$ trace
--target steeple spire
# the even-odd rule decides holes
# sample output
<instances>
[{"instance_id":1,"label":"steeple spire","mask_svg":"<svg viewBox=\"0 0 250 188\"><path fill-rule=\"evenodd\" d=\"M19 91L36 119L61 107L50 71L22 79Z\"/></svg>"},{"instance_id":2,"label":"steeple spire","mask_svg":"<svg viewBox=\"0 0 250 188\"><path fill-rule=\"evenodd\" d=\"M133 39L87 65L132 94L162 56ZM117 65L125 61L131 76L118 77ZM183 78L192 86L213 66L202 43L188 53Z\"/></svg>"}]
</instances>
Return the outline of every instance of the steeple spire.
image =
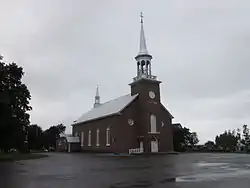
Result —
<instances>
[{"instance_id":1,"label":"steeple spire","mask_svg":"<svg viewBox=\"0 0 250 188\"><path fill-rule=\"evenodd\" d=\"M149 55L147 48L145 36L144 32L143 19L143 14L141 11L140 18L141 27L140 34L140 42L139 51L138 55Z\"/></svg>"},{"instance_id":2,"label":"steeple spire","mask_svg":"<svg viewBox=\"0 0 250 188\"><path fill-rule=\"evenodd\" d=\"M94 104L94 108L98 107L100 105L100 101L99 88L97 84L96 91L95 100Z\"/></svg>"},{"instance_id":3,"label":"steeple spire","mask_svg":"<svg viewBox=\"0 0 250 188\"><path fill-rule=\"evenodd\" d=\"M156 80L156 76L153 76L151 72L151 64L152 56L148 53L145 36L144 32L143 21L143 16L141 12L140 17L140 22L141 26L140 35L140 41L139 52L137 56L135 58L137 62L137 76L132 80L136 81L141 79Z\"/></svg>"},{"instance_id":4,"label":"steeple spire","mask_svg":"<svg viewBox=\"0 0 250 188\"><path fill-rule=\"evenodd\" d=\"M96 97L100 97L99 94L99 86L97 84L96 91Z\"/></svg>"}]
</instances>

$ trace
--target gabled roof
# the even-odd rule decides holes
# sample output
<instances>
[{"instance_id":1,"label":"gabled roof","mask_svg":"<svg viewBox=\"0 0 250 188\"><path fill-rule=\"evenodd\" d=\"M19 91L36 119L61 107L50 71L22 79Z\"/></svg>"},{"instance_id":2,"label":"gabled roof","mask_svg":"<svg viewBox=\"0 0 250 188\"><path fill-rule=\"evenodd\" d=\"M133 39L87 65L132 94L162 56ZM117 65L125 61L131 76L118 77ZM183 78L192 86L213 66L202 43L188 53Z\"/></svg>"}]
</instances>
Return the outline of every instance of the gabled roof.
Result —
<instances>
[{"instance_id":1,"label":"gabled roof","mask_svg":"<svg viewBox=\"0 0 250 188\"><path fill-rule=\"evenodd\" d=\"M169 112L165 106L161 103L162 108L167 112L172 119L175 117Z\"/></svg>"},{"instance_id":2,"label":"gabled roof","mask_svg":"<svg viewBox=\"0 0 250 188\"><path fill-rule=\"evenodd\" d=\"M88 121L97 119L105 117L111 115L117 114L119 113L131 103L138 95L138 94L131 96L129 93L128 95L122 96L113 100L107 101L109 102L104 103L99 106L95 108L94 108L81 116L80 118L73 123L73 125L86 122Z\"/></svg>"}]
</instances>

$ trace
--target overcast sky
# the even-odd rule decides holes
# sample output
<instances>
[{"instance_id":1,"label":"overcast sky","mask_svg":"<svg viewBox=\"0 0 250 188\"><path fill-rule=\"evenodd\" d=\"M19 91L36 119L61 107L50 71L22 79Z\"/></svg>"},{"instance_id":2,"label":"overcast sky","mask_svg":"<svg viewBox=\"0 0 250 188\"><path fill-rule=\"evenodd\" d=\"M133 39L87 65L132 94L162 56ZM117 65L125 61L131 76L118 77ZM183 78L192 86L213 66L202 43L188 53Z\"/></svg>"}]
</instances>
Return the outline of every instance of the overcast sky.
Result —
<instances>
[{"instance_id":1,"label":"overcast sky","mask_svg":"<svg viewBox=\"0 0 250 188\"><path fill-rule=\"evenodd\" d=\"M0 0L0 52L8 62L15 61L24 68L25 74L24 81L30 90L32 97L31 104L33 108L31 115L31 122L41 125L44 129L61 122L68 125L88 110L92 108L96 85L99 84L102 103L130 92L128 84L136 74L136 64L134 57L137 53L139 48L140 12L144 12L144 27L149 52L153 55L152 68L152 73L162 81L161 88L162 102L175 117L174 121L179 122L197 132L202 143L214 137L225 130L240 127L244 124L250 124L250 21L250 0L211 0L207 1L197 0L164 0L160 1L132 0L121 1L115 0L69 0ZM71 131L72 127L68 126L67 132Z\"/></svg>"}]
</instances>

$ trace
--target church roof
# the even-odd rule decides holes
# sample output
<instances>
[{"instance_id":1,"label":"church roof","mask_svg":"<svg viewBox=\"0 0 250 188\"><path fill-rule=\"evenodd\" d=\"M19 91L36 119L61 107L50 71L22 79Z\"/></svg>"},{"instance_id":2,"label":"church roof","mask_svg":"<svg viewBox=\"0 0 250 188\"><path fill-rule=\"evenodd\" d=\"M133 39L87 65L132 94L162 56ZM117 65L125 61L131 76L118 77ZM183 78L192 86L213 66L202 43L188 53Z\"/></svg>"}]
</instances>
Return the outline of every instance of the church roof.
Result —
<instances>
[{"instance_id":1,"label":"church roof","mask_svg":"<svg viewBox=\"0 0 250 188\"><path fill-rule=\"evenodd\" d=\"M74 122L73 125L86 122L92 120L105 117L111 115L117 114L120 112L132 102L138 95L138 94L131 96L129 93L128 95L122 96L118 98L114 99L102 104L101 105L97 107L92 109L86 113L82 115L79 119Z\"/></svg>"}]
</instances>

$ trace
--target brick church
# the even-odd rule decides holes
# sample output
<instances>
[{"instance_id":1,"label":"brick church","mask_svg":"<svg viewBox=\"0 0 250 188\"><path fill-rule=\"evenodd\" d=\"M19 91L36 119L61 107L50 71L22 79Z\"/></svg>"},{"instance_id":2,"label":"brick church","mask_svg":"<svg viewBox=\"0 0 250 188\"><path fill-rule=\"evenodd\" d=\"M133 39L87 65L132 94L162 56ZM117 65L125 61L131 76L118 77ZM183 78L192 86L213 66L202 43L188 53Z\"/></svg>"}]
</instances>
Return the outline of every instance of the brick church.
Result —
<instances>
[{"instance_id":1,"label":"brick church","mask_svg":"<svg viewBox=\"0 0 250 188\"><path fill-rule=\"evenodd\" d=\"M140 39L139 52L135 58L136 76L129 85L131 90L129 94L120 97L100 104L100 98L98 88L97 89L93 108L84 114L72 124L73 130L73 135L78 136L80 141L80 146L82 151L106 152L127 153L158 152L166 152L173 151L172 121L173 117L161 102L160 87L161 81L157 80L157 77L152 75L151 69L152 55L148 52L144 32L142 15L141 18L141 22Z\"/></svg>"}]
</instances>

